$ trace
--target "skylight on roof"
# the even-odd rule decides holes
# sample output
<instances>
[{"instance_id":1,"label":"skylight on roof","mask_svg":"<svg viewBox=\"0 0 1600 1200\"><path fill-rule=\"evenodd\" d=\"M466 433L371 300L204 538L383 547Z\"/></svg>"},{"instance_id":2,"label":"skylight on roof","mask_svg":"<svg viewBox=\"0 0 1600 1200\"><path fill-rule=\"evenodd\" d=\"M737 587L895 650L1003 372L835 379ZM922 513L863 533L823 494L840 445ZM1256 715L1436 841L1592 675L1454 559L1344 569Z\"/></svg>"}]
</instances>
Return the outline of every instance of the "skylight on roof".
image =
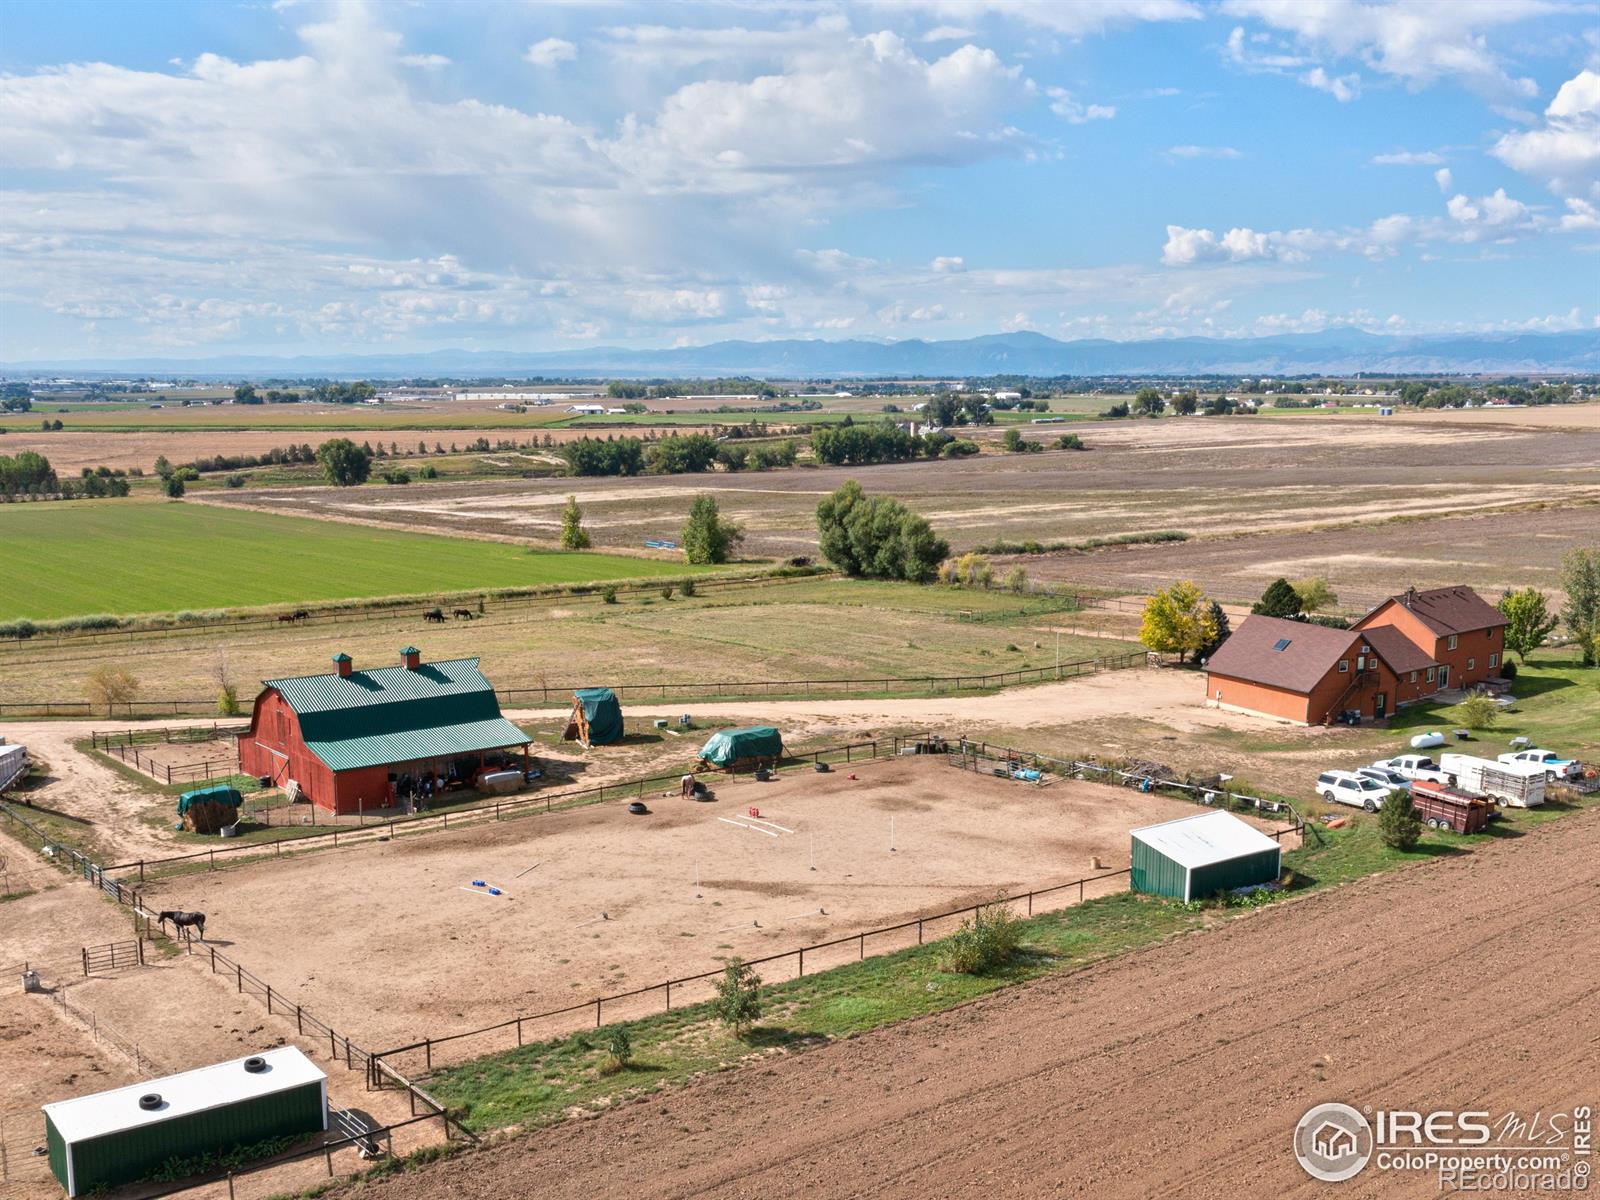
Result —
<instances>
[{"instance_id":1,"label":"skylight on roof","mask_svg":"<svg viewBox=\"0 0 1600 1200\"><path fill-rule=\"evenodd\" d=\"M1273 650L1280 652L1286 649L1291 643L1292 639L1284 638L1280 638L1273 647Z\"/></svg>"}]
</instances>

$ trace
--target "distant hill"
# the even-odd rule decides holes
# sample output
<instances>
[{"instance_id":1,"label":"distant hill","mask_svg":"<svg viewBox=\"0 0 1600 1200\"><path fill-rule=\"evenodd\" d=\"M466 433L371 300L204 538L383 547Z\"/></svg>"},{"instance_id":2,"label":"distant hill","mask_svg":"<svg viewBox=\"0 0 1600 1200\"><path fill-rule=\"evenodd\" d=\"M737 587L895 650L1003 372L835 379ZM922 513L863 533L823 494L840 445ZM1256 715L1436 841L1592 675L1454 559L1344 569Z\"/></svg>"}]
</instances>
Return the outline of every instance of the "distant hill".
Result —
<instances>
[{"instance_id":1,"label":"distant hill","mask_svg":"<svg viewBox=\"0 0 1600 1200\"><path fill-rule=\"evenodd\" d=\"M65 372L83 374L356 378L492 376L665 377L747 375L772 378L923 377L953 378L1007 374L1041 376L1248 374L1268 375L1384 373L1411 374L1600 373L1600 329L1548 334L1488 333L1466 335L1386 336L1345 327L1316 333L1238 339L1178 338L1119 342L1101 339L1062 341L1028 331L943 341L788 340L715 342L703 346L648 349L597 347L549 352L446 350L378 355L277 356L228 355L197 359L155 358L0 363L5 372Z\"/></svg>"}]
</instances>

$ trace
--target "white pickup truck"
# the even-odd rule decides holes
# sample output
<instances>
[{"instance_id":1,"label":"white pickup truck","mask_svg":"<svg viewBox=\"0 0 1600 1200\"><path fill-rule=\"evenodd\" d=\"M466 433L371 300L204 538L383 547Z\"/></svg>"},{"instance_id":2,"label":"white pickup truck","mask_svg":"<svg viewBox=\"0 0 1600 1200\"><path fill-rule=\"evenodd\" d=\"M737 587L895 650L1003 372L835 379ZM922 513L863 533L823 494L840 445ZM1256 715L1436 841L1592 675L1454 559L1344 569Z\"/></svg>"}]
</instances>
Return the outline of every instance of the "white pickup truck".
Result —
<instances>
[{"instance_id":1,"label":"white pickup truck","mask_svg":"<svg viewBox=\"0 0 1600 1200\"><path fill-rule=\"evenodd\" d=\"M1393 771L1408 780L1441 783L1447 783L1448 779L1444 771L1430 756L1417 754L1406 754L1374 762L1373 767Z\"/></svg>"},{"instance_id":2,"label":"white pickup truck","mask_svg":"<svg viewBox=\"0 0 1600 1200\"><path fill-rule=\"evenodd\" d=\"M1509 764L1534 764L1544 768L1547 782L1555 782L1560 779L1574 779L1582 776L1582 765L1576 760L1563 758L1551 751L1534 748L1501 754L1497 757L1499 762Z\"/></svg>"}]
</instances>

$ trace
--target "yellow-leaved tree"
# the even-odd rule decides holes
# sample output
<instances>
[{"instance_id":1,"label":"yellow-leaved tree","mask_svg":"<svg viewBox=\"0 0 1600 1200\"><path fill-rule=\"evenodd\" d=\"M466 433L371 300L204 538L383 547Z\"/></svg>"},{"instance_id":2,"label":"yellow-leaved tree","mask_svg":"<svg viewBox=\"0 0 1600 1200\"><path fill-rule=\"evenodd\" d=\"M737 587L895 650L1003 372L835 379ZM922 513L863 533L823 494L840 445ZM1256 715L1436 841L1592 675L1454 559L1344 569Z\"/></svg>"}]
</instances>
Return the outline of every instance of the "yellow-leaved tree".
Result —
<instances>
[{"instance_id":1,"label":"yellow-leaved tree","mask_svg":"<svg viewBox=\"0 0 1600 1200\"><path fill-rule=\"evenodd\" d=\"M1177 653L1181 664L1189 656L1214 643L1218 632L1209 600L1193 581L1181 580L1151 596L1145 606L1139 639L1147 649L1163 653Z\"/></svg>"}]
</instances>

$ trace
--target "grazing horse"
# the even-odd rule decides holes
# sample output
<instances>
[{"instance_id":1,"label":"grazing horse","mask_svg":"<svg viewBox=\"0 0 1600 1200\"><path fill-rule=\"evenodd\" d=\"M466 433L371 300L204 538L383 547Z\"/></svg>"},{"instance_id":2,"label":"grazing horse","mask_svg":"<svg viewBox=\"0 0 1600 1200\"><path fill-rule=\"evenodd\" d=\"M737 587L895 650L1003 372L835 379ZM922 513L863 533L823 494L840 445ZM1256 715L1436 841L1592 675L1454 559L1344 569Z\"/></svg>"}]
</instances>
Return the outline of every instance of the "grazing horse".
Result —
<instances>
[{"instance_id":1,"label":"grazing horse","mask_svg":"<svg viewBox=\"0 0 1600 1200\"><path fill-rule=\"evenodd\" d=\"M193 938L187 931L191 929L198 929L201 942L205 940L205 914L201 912L165 910L159 913L157 923L164 926L169 920L174 924L177 932L188 938Z\"/></svg>"},{"instance_id":2,"label":"grazing horse","mask_svg":"<svg viewBox=\"0 0 1600 1200\"><path fill-rule=\"evenodd\" d=\"M295 615L291 613L284 613L277 616L277 621L281 623L290 623L296 620Z\"/></svg>"},{"instance_id":3,"label":"grazing horse","mask_svg":"<svg viewBox=\"0 0 1600 1200\"><path fill-rule=\"evenodd\" d=\"M455 608L453 611L453 617L460 619L474 619L475 615L470 609L462 608Z\"/></svg>"},{"instance_id":4,"label":"grazing horse","mask_svg":"<svg viewBox=\"0 0 1600 1200\"><path fill-rule=\"evenodd\" d=\"M436 622L441 623L447 620L441 608L434 608L423 612L424 619L429 622Z\"/></svg>"},{"instance_id":5,"label":"grazing horse","mask_svg":"<svg viewBox=\"0 0 1600 1200\"><path fill-rule=\"evenodd\" d=\"M293 612L292 616L292 620L296 622L309 619L310 615L308 610L301 609Z\"/></svg>"}]
</instances>

